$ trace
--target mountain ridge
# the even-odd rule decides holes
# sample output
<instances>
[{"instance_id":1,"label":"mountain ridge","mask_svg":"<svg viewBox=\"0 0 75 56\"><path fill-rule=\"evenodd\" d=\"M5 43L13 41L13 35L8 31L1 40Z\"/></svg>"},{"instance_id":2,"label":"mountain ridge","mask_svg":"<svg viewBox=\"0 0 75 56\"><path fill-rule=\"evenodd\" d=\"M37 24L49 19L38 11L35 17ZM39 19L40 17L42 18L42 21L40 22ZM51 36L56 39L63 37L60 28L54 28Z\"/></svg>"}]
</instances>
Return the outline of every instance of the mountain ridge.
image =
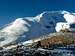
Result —
<instances>
[{"instance_id":1,"label":"mountain ridge","mask_svg":"<svg viewBox=\"0 0 75 56\"><path fill-rule=\"evenodd\" d=\"M0 31L1 35L0 33L0 39L1 41L0 46L3 46L14 41L16 41L18 43L24 42L33 38L40 37L40 36L55 32L56 32L56 29L55 28L57 23L60 22L66 22L65 18L63 16L64 14L62 13L69 13L66 11L57 11L47 12L48 11L44 12L34 17L30 17L18 18L14 21L1 29ZM4 40L1 40L2 39Z\"/></svg>"}]
</instances>

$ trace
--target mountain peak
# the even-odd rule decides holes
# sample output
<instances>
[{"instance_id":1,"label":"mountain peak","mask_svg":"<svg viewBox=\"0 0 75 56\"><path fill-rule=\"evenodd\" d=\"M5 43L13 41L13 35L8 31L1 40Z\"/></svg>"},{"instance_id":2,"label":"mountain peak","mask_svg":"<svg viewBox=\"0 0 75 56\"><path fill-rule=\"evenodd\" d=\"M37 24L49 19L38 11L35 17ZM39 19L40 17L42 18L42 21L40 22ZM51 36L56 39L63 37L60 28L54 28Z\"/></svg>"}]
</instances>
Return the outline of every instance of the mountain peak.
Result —
<instances>
[{"instance_id":1,"label":"mountain peak","mask_svg":"<svg viewBox=\"0 0 75 56\"><path fill-rule=\"evenodd\" d=\"M63 12L65 11L46 11L34 17L30 17L18 18L14 21L8 25L7 25L3 28L0 30L0 39L1 41L0 46L3 46L10 43L14 41L18 43L24 42L30 39L38 37L44 35L51 33L57 32L56 31L55 26L56 28L57 23L62 22L65 26L67 23L67 22L63 16L65 14L61 13L64 12L64 13L68 11ZM61 26L62 28L62 23Z\"/></svg>"}]
</instances>

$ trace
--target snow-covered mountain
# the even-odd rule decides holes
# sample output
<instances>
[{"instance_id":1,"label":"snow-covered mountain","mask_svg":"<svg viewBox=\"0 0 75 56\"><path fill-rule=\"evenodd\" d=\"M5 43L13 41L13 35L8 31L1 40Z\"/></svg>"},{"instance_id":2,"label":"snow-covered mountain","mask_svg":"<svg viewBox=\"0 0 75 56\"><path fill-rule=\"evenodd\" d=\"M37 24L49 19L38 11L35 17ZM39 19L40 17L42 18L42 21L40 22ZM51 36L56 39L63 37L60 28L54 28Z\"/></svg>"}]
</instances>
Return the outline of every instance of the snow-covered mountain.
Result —
<instances>
[{"instance_id":1,"label":"snow-covered mountain","mask_svg":"<svg viewBox=\"0 0 75 56\"><path fill-rule=\"evenodd\" d=\"M47 34L51 33L56 32L56 29L55 28L57 23L60 22L65 22L66 23L67 22L63 16L64 16L64 13L70 13L66 11L46 11L34 17L30 17L18 18L9 24L4 27L2 27L2 29L0 31L0 46L3 46L14 41L19 42L17 43L25 42L27 40L41 36Z\"/></svg>"}]
</instances>

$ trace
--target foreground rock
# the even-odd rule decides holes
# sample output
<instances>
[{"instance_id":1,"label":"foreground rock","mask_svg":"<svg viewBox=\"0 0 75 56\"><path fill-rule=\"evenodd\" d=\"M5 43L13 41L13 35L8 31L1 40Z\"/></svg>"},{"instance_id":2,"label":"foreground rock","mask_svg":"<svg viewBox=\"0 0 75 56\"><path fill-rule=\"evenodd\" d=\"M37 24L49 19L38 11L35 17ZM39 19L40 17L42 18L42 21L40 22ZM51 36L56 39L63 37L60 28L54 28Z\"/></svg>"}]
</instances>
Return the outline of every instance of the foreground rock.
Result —
<instances>
[{"instance_id":1,"label":"foreground rock","mask_svg":"<svg viewBox=\"0 0 75 56\"><path fill-rule=\"evenodd\" d=\"M41 37L27 41L23 43L23 45L28 46L34 46L35 45L40 41L42 46L46 46L56 44L67 45L71 44L75 44L75 33L69 32L63 32L65 33L61 32L57 32L59 33L53 33L41 36Z\"/></svg>"},{"instance_id":2,"label":"foreground rock","mask_svg":"<svg viewBox=\"0 0 75 56\"><path fill-rule=\"evenodd\" d=\"M62 56L60 55L65 56L75 56L75 33L67 32L68 33L64 32L65 33L60 32L58 33L53 33L46 35L44 35L38 38L30 40L25 42L21 45L16 44L14 45L4 46L2 50L2 48L0 48L1 50L0 51L0 55L3 56L53 56L51 55L56 56Z\"/></svg>"},{"instance_id":3,"label":"foreground rock","mask_svg":"<svg viewBox=\"0 0 75 56\"><path fill-rule=\"evenodd\" d=\"M17 46L17 48L15 48L7 50L0 51L0 56L75 56L75 45L69 45L67 46L66 44L66 46L53 49L45 48L30 48L22 46ZM64 48L65 48L65 49L64 50Z\"/></svg>"}]
</instances>

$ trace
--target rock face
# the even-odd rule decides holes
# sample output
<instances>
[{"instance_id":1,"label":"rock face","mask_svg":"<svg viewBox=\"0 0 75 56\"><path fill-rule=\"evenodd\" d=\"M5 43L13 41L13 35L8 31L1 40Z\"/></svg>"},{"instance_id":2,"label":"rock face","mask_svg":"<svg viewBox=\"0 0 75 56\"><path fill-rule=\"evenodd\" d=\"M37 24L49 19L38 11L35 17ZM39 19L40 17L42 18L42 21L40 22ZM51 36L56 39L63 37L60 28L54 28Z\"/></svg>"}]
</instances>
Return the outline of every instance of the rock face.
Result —
<instances>
[{"instance_id":1,"label":"rock face","mask_svg":"<svg viewBox=\"0 0 75 56\"><path fill-rule=\"evenodd\" d=\"M74 36L70 35L69 36L67 32L66 34L62 35L62 34L54 36L50 37L52 38L47 38L43 40L41 40L41 44L44 45L48 45L48 43L53 44L64 44L62 45L67 44L65 45L71 44L75 44L75 40Z\"/></svg>"},{"instance_id":2,"label":"rock face","mask_svg":"<svg viewBox=\"0 0 75 56\"><path fill-rule=\"evenodd\" d=\"M48 46L48 44L53 45L54 44L70 45L70 44L75 44L75 35L74 35L75 33L65 32L65 33L59 32L59 33L52 33L52 34L49 34L41 37L41 36L39 41L41 42L41 46ZM36 43L38 43L38 41L37 42L35 42L36 39L35 39L34 42L31 44L36 45ZM38 40L38 39L37 40Z\"/></svg>"}]
</instances>

